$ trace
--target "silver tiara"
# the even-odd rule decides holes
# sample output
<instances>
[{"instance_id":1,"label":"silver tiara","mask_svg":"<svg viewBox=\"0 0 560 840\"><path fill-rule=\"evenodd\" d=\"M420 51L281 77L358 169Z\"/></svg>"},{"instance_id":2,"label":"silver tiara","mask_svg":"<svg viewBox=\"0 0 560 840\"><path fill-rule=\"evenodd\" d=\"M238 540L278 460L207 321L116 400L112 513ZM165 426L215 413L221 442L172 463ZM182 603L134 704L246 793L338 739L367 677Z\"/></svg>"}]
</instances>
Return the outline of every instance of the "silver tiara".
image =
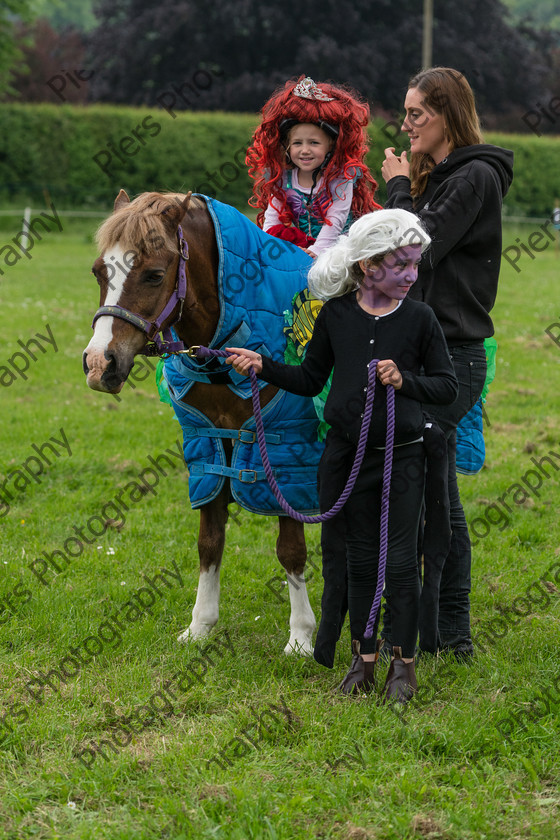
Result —
<instances>
[{"instance_id":1,"label":"silver tiara","mask_svg":"<svg viewBox=\"0 0 560 840\"><path fill-rule=\"evenodd\" d=\"M334 98L326 95L319 86L315 83L311 77L306 77L296 85L293 91L294 95L305 99L321 101L334 101Z\"/></svg>"}]
</instances>

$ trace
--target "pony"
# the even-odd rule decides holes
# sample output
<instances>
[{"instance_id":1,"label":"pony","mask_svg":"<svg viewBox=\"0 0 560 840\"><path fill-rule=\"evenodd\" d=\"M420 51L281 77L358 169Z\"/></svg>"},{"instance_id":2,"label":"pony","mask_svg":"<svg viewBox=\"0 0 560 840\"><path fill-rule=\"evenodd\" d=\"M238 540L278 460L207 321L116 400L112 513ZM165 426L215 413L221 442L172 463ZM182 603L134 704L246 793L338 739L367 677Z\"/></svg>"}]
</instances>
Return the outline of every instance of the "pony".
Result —
<instances>
[{"instance_id":1,"label":"pony","mask_svg":"<svg viewBox=\"0 0 560 840\"><path fill-rule=\"evenodd\" d=\"M209 209L213 199L176 193L143 193L132 201L122 189L115 200L113 213L100 226L96 239L100 254L91 268L100 288L100 306L94 317L93 336L83 353L83 367L89 388L114 394L121 390L132 368L136 354L155 355L176 350L179 346L210 345L223 316L219 295L220 238ZM198 588L190 625L177 639L183 643L207 636L218 621L219 609L220 574L229 504L232 500L230 481L226 479L214 498L201 505L198 539L200 567ZM312 654L312 635L316 624L303 577L306 558L306 549L303 525L287 516L278 516L279 530L276 546L277 557L288 577L290 602L290 635L284 653ZM251 401L240 397L219 376L217 381L194 381L182 400L197 416L207 418L209 425L218 429L240 430L252 415ZM280 392L267 384L259 393L264 411ZM261 236L278 243L232 208L228 208ZM229 465L232 452L232 440L226 437L223 442ZM283 242L300 261L308 258L300 250ZM305 271L295 280L300 291L306 284ZM156 341L156 351L150 350L149 340ZM179 292L181 272L183 276L183 291ZM164 339L162 343L158 333L164 329Z\"/></svg>"}]
</instances>

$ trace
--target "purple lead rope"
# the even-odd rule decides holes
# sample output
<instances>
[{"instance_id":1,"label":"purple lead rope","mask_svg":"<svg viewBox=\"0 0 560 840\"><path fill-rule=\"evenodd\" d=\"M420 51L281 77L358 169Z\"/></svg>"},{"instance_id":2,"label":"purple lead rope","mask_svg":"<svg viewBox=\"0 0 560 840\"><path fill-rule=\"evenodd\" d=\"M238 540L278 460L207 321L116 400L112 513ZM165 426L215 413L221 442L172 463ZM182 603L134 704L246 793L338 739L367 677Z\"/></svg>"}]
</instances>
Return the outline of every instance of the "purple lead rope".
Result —
<instances>
[{"instance_id":1,"label":"purple lead rope","mask_svg":"<svg viewBox=\"0 0 560 840\"><path fill-rule=\"evenodd\" d=\"M375 395L376 371L379 360L375 359L368 364L368 387L364 412L354 464L340 498L329 511L315 516L307 516L293 509L283 496L274 477L267 453L257 380L254 369L250 367L250 376L253 408L257 433L257 439L266 477L274 495L283 510L294 519L303 523L312 524L321 523L330 519L340 512L352 492L364 458ZM393 454L395 413L394 404L394 387L387 386L387 426L380 521L380 546L376 592L363 638L371 638L381 600L384 583L388 548L388 527L389 499ZM204 357L226 357L231 354L224 350L217 350L201 346L197 348L197 355Z\"/></svg>"}]
</instances>

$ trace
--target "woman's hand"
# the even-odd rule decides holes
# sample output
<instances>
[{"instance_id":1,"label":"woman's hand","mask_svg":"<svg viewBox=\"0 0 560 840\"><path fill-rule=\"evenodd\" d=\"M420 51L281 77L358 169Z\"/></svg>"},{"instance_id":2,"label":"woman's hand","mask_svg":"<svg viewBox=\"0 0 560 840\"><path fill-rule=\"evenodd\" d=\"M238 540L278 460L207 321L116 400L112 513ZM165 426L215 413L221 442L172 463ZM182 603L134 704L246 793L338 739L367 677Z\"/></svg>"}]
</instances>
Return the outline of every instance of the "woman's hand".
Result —
<instances>
[{"instance_id":1,"label":"woman's hand","mask_svg":"<svg viewBox=\"0 0 560 840\"><path fill-rule=\"evenodd\" d=\"M394 155L395 147L385 148L385 154L386 158L381 167L382 176L386 182L396 176L403 175L410 178L410 165L407 159L407 154L406 150L402 152L400 156Z\"/></svg>"},{"instance_id":2,"label":"woman's hand","mask_svg":"<svg viewBox=\"0 0 560 840\"><path fill-rule=\"evenodd\" d=\"M393 360L379 360L377 367L377 376L383 385L392 385L396 391L402 387L402 375Z\"/></svg>"},{"instance_id":3,"label":"woman's hand","mask_svg":"<svg viewBox=\"0 0 560 840\"><path fill-rule=\"evenodd\" d=\"M231 355L226 358L226 363L232 365L236 372L245 376L249 376L250 369L253 368L256 374L262 373L262 356L256 352L243 348L227 347L226 349Z\"/></svg>"}]
</instances>

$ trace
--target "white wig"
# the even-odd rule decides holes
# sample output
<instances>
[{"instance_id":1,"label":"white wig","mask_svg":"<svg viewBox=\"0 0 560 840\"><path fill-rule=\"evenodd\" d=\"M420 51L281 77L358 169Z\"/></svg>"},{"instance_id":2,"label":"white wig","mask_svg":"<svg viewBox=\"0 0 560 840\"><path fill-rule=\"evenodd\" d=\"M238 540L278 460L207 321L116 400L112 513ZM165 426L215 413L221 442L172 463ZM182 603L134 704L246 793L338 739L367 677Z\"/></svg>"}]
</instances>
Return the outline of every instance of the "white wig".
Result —
<instances>
[{"instance_id":1,"label":"white wig","mask_svg":"<svg viewBox=\"0 0 560 840\"><path fill-rule=\"evenodd\" d=\"M415 214L401 209L381 209L365 215L352 224L347 235L341 235L333 245L318 256L308 274L308 285L312 294L321 299L328 299L341 296L358 288L363 275L359 261L370 261L376 257L382 258L387 254L401 247L411 245L421 245L423 253L431 243L430 237Z\"/></svg>"}]
</instances>

